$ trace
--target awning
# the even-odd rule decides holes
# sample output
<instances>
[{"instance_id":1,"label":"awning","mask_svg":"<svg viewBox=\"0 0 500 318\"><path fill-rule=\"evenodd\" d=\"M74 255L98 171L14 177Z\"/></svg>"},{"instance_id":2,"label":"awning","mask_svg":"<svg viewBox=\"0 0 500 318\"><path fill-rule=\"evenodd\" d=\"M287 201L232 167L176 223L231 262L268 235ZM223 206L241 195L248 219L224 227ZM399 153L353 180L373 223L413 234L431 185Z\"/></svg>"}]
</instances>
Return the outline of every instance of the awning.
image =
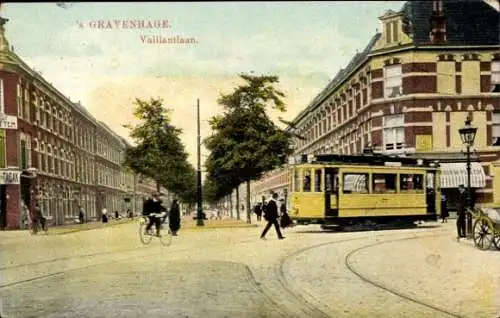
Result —
<instances>
[{"instance_id":1,"label":"awning","mask_svg":"<svg viewBox=\"0 0 500 318\"><path fill-rule=\"evenodd\" d=\"M467 179L467 170L465 161L458 163L440 163L441 177L441 188L458 188L459 184L463 184L466 188L468 184ZM483 168L480 163L476 162L471 162L471 188L484 188L486 185L486 176Z\"/></svg>"}]
</instances>

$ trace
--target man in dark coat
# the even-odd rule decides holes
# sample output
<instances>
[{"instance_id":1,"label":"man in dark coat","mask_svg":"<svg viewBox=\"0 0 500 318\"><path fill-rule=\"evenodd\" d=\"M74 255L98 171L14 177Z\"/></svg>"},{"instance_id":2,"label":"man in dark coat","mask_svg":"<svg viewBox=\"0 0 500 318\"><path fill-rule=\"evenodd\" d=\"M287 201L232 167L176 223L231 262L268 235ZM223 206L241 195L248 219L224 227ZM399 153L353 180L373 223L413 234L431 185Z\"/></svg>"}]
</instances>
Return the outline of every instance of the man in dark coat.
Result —
<instances>
[{"instance_id":1,"label":"man in dark coat","mask_svg":"<svg viewBox=\"0 0 500 318\"><path fill-rule=\"evenodd\" d=\"M257 221L261 221L262 211L261 203L257 203L254 208L254 213L256 214L257 220Z\"/></svg>"},{"instance_id":2,"label":"man in dark coat","mask_svg":"<svg viewBox=\"0 0 500 318\"><path fill-rule=\"evenodd\" d=\"M467 193L465 190L464 185L460 184L458 189L459 191L458 203L457 208L457 231L458 237L456 238L465 238L466 236L466 224L465 220L466 216L467 198Z\"/></svg>"},{"instance_id":3,"label":"man in dark coat","mask_svg":"<svg viewBox=\"0 0 500 318\"><path fill-rule=\"evenodd\" d=\"M152 198L145 201L143 205L143 215L148 216L149 222L145 230L145 234L147 234L153 225L155 225L156 231L157 236L160 236L160 232L162 220L161 214L163 209L162 202L159 198L159 193L155 192L152 196Z\"/></svg>"},{"instance_id":4,"label":"man in dark coat","mask_svg":"<svg viewBox=\"0 0 500 318\"><path fill-rule=\"evenodd\" d=\"M265 239L266 232L272 227L270 226L274 225L276 231L279 239L284 239L284 238L280 230L280 228L278 222L278 208L277 201L278 195L277 193L273 193L272 197L269 201L267 205L264 217L268 222L262 233L260 237L261 239Z\"/></svg>"},{"instance_id":5,"label":"man in dark coat","mask_svg":"<svg viewBox=\"0 0 500 318\"><path fill-rule=\"evenodd\" d=\"M180 211L178 201L174 199L171 206L169 214L169 227L171 231L173 236L177 236L177 233L180 228Z\"/></svg>"}]
</instances>

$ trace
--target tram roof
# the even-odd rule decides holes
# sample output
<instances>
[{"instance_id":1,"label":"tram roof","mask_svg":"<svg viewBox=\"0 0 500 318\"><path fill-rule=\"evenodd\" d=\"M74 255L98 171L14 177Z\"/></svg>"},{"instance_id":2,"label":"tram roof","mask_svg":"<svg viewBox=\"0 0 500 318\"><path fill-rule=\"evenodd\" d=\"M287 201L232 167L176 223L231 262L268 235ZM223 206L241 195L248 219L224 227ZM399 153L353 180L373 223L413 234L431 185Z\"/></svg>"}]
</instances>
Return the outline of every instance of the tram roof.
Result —
<instances>
[{"instance_id":1,"label":"tram roof","mask_svg":"<svg viewBox=\"0 0 500 318\"><path fill-rule=\"evenodd\" d=\"M432 167L436 166L433 160L418 158L401 157L378 154L343 155L335 154L321 154L313 157L311 164L312 163L321 163L330 164L334 163L339 164L353 164L377 166L387 166L387 163L399 163L403 166L428 167Z\"/></svg>"}]
</instances>

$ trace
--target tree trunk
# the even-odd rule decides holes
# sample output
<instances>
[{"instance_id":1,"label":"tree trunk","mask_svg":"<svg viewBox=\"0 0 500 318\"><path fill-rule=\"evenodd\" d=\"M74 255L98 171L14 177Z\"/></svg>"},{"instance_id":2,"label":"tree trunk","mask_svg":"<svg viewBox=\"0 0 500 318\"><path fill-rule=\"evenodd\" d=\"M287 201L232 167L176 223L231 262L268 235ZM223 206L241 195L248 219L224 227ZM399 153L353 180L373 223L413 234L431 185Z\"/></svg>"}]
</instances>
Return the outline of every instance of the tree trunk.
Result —
<instances>
[{"instance_id":1,"label":"tree trunk","mask_svg":"<svg viewBox=\"0 0 500 318\"><path fill-rule=\"evenodd\" d=\"M230 193L229 196L229 205L230 217L233 218L233 208L232 193Z\"/></svg>"},{"instance_id":2,"label":"tree trunk","mask_svg":"<svg viewBox=\"0 0 500 318\"><path fill-rule=\"evenodd\" d=\"M250 180L247 180L246 185L247 185L246 190L246 195L247 219L247 223L250 224L251 224L251 211L250 194Z\"/></svg>"},{"instance_id":3,"label":"tree trunk","mask_svg":"<svg viewBox=\"0 0 500 318\"><path fill-rule=\"evenodd\" d=\"M236 214L237 220L240 220L240 216L239 203L239 186L237 186L236 189Z\"/></svg>"}]
</instances>

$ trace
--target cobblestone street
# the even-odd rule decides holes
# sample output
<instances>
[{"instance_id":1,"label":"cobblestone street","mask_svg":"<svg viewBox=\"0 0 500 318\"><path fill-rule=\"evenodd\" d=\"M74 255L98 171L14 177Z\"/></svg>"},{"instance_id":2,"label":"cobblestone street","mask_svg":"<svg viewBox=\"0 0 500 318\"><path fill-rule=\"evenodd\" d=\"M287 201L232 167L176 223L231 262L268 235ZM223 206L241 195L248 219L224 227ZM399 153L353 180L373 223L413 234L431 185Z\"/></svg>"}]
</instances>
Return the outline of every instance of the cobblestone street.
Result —
<instances>
[{"instance_id":1,"label":"cobblestone street","mask_svg":"<svg viewBox=\"0 0 500 318\"><path fill-rule=\"evenodd\" d=\"M156 239L148 246L142 245L138 239L136 223L132 223L64 235L30 236L25 232L0 232L2 317L164 317L474 317L497 318L500 314L500 277L498 271L499 251L479 251L468 241L456 243L453 222L441 226L434 223L414 229L367 232L335 233L321 232L316 226L298 227L285 231L286 239L280 242L271 230L266 241L257 239L263 227L192 230L182 230L169 247L163 247Z\"/></svg>"}]
</instances>

